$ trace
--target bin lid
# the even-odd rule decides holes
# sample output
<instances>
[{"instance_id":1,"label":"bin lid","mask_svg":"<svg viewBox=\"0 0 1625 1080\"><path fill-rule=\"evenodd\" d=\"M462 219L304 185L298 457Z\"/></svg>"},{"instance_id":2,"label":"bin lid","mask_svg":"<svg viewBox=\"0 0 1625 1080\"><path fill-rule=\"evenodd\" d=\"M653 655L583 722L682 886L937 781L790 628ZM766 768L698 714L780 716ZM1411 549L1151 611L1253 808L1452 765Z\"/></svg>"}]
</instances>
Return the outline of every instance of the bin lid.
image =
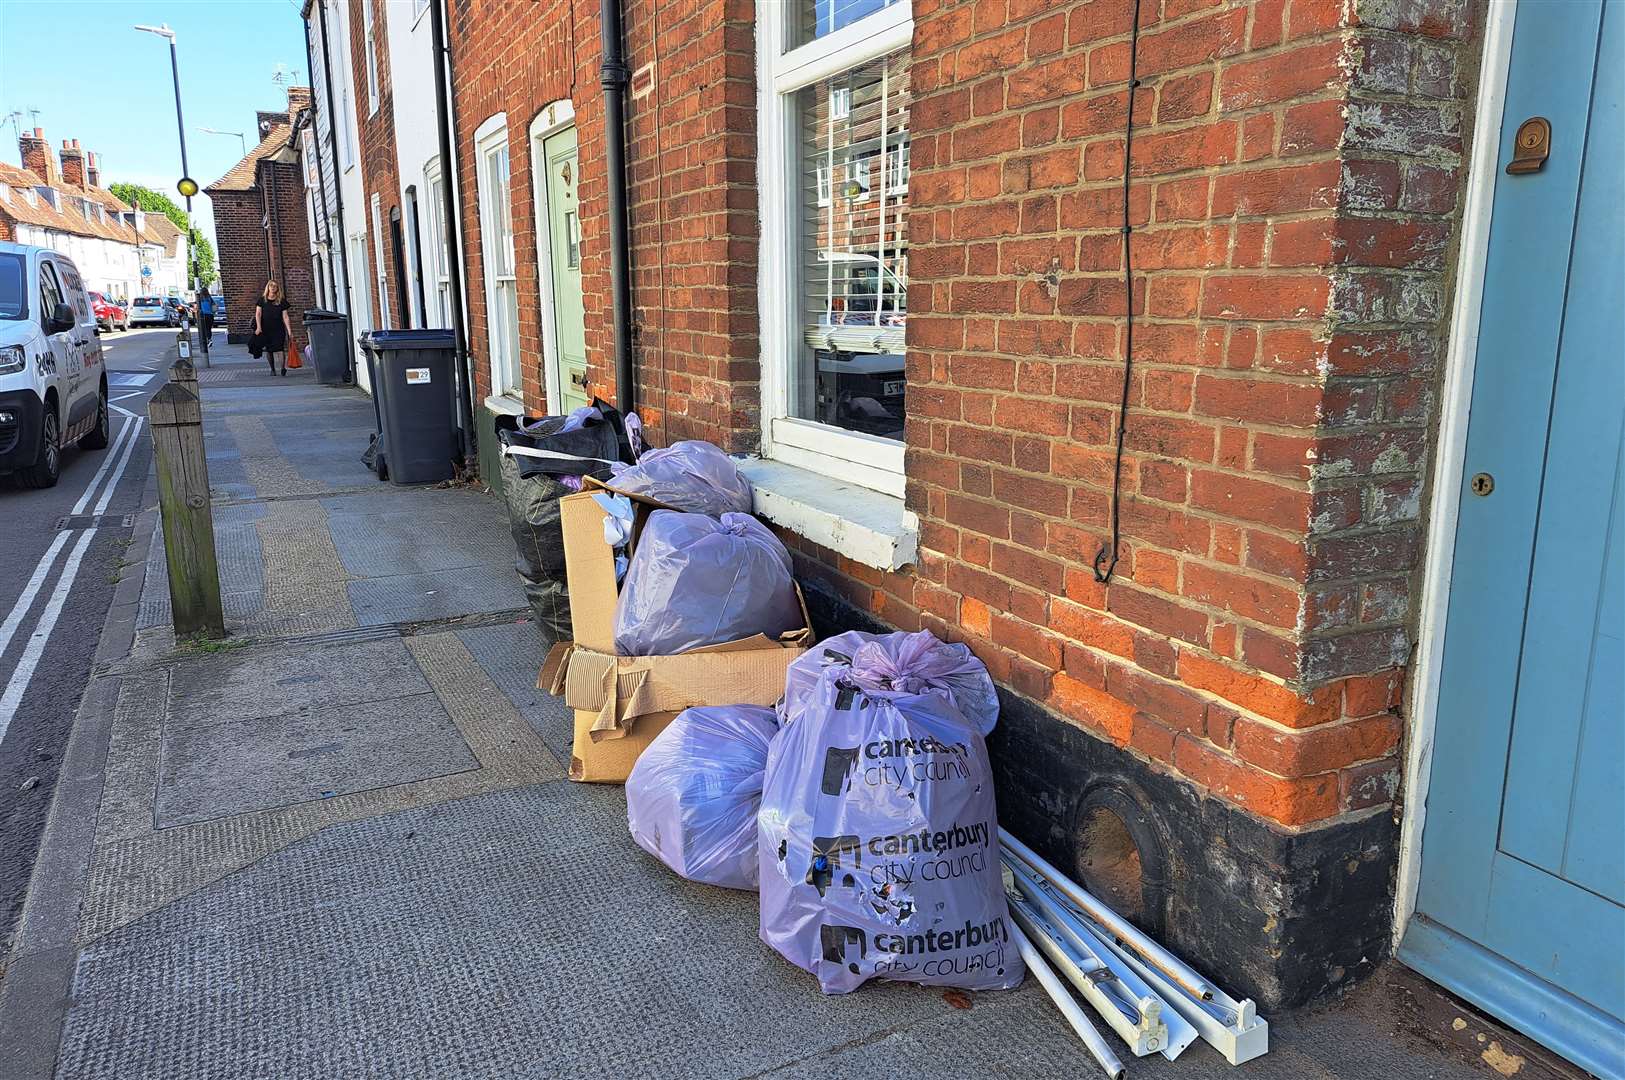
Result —
<instances>
[{"instance_id":1,"label":"bin lid","mask_svg":"<svg viewBox=\"0 0 1625 1080\"><path fill-rule=\"evenodd\" d=\"M303 318L305 322L322 321L344 321L348 318L344 313L325 309L313 308L304 311Z\"/></svg>"},{"instance_id":2,"label":"bin lid","mask_svg":"<svg viewBox=\"0 0 1625 1080\"><path fill-rule=\"evenodd\" d=\"M408 330L375 330L362 335L363 343L377 350L454 348L454 333L447 329L412 329Z\"/></svg>"}]
</instances>

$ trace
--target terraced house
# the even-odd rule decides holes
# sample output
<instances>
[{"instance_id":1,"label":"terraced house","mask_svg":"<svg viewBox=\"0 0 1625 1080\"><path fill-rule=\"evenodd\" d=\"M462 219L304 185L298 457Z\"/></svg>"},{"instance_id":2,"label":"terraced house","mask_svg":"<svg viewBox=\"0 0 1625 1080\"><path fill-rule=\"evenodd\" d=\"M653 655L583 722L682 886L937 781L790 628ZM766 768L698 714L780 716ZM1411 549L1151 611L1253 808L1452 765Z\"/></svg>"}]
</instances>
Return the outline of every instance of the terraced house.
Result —
<instances>
[{"instance_id":1,"label":"terraced house","mask_svg":"<svg viewBox=\"0 0 1625 1080\"><path fill-rule=\"evenodd\" d=\"M188 246L185 234L160 213L147 214L139 207L130 206L102 186L97 156L82 149L76 140L65 140L57 156L40 127L19 135L20 168L0 161L0 240L43 246L70 256L79 268L88 289L125 301L138 295L180 295L187 287Z\"/></svg>"},{"instance_id":2,"label":"terraced house","mask_svg":"<svg viewBox=\"0 0 1625 1080\"><path fill-rule=\"evenodd\" d=\"M1619 659L1621 318L1620 65L1625 18L1616 3L1321 0L401 0L382 19L428 23L434 44L414 62L378 63L397 86L434 87L450 185L451 229L414 221L398 247L378 210L344 212L378 266L376 302L398 295L402 252L424 253L417 281L443 281L467 356L475 439L492 482L492 416L565 410L596 394L639 410L658 442L701 437L748 456L759 512L781 529L824 626L925 628L972 645L1005 691L994 746L1002 824L1078 874L1183 955L1272 1008L1301 1004L1358 979L1389 954L1593 1068L1625 1018ZM360 94L317 91L318 106L368 115ZM406 326L416 287L379 317ZM374 0L354 0L347 15L370 27Z\"/></svg>"}]
</instances>

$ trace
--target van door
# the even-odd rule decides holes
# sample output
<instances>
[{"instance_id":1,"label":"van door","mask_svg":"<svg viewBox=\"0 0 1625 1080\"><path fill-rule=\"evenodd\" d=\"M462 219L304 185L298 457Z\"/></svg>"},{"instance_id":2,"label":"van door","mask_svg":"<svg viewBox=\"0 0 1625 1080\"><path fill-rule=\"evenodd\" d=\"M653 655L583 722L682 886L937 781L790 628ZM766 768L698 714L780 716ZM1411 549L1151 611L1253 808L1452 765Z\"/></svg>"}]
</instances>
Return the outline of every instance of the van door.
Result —
<instances>
[{"instance_id":1,"label":"van door","mask_svg":"<svg viewBox=\"0 0 1625 1080\"><path fill-rule=\"evenodd\" d=\"M103 360L102 347L88 293L76 266L66 259L58 258L56 262L66 301L74 312L77 326L70 342L76 354L75 362L79 375L69 412L75 425L83 430L74 431L75 437L88 433L97 423Z\"/></svg>"},{"instance_id":2,"label":"van door","mask_svg":"<svg viewBox=\"0 0 1625 1080\"><path fill-rule=\"evenodd\" d=\"M72 264L60 259L43 260L42 294L47 278L62 303L73 311L74 323L70 329L52 336L53 350L59 357L59 373L58 392L60 396L62 442L65 444L79 437L94 421L96 383L86 376L86 356L89 343L95 340L93 323L88 329L79 310L81 304L88 308L81 283L76 291L69 284L80 280ZM48 321L55 309L53 301L42 307L42 316Z\"/></svg>"}]
</instances>

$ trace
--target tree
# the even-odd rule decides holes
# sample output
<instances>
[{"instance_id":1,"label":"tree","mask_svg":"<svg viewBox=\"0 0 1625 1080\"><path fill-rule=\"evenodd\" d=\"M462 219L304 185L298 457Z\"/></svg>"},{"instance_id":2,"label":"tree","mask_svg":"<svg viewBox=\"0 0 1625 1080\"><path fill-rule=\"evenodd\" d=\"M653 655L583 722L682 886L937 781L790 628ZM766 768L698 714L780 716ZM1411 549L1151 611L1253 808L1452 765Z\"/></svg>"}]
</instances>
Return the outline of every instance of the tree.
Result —
<instances>
[{"instance_id":1,"label":"tree","mask_svg":"<svg viewBox=\"0 0 1625 1080\"><path fill-rule=\"evenodd\" d=\"M216 257L210 240L192 225L186 211L162 193L138 184L117 182L108 185L108 190L119 199L133 206L139 205L142 210L162 212L174 225L186 234L194 257L195 272L201 284L212 285L218 281Z\"/></svg>"}]
</instances>

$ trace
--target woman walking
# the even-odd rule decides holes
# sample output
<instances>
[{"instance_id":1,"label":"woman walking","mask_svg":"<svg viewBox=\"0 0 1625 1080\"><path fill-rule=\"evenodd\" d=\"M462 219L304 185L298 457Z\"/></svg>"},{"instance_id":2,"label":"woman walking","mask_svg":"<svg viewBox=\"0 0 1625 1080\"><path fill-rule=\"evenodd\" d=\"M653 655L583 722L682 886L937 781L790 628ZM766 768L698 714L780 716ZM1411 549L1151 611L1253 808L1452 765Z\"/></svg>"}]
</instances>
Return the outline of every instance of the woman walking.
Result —
<instances>
[{"instance_id":1,"label":"woman walking","mask_svg":"<svg viewBox=\"0 0 1625 1080\"><path fill-rule=\"evenodd\" d=\"M279 282L271 280L266 285L261 299L257 303L254 320L254 331L261 339L264 351L273 375L286 375L287 365L287 350L295 344L283 290Z\"/></svg>"},{"instance_id":2,"label":"woman walking","mask_svg":"<svg viewBox=\"0 0 1625 1080\"><path fill-rule=\"evenodd\" d=\"M206 354L210 351L215 314L214 300L206 286L201 286L197 292L195 304L199 340L202 351Z\"/></svg>"}]
</instances>

